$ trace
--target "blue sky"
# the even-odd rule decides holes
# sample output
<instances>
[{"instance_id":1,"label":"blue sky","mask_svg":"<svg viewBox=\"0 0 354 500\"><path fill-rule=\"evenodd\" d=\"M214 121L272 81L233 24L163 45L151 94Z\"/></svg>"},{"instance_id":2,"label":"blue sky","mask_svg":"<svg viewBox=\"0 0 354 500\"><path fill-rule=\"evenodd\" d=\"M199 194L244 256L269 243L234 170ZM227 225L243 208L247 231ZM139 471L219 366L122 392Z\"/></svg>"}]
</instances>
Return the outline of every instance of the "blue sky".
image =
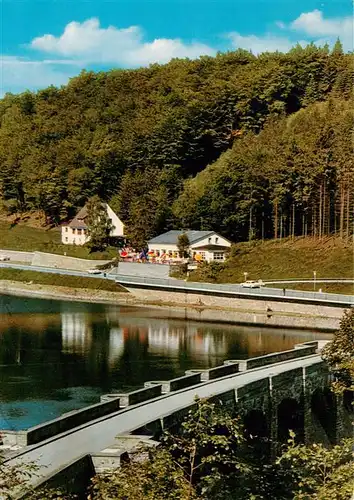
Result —
<instances>
[{"instance_id":1,"label":"blue sky","mask_svg":"<svg viewBox=\"0 0 354 500\"><path fill-rule=\"evenodd\" d=\"M153 62L166 63L173 57L197 57L203 54L213 55L218 51L232 50L241 47L257 53L267 50L286 51L297 42L304 44L313 41L320 45L328 42L331 46L339 35L346 50L353 50L353 0L128 0L0 0L0 96L6 92L20 92L26 89L35 90L52 84L57 85L65 84L69 78L78 74L83 68L96 70L120 67L133 67L146 66Z\"/></svg>"}]
</instances>

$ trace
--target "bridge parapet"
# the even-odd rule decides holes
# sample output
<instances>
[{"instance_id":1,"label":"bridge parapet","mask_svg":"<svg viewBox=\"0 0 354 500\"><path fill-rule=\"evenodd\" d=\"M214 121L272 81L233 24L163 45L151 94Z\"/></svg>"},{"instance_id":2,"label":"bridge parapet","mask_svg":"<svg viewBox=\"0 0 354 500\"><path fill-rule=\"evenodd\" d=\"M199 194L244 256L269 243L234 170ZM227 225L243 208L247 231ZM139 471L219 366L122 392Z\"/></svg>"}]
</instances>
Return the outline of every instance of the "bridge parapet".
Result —
<instances>
[{"instance_id":1,"label":"bridge parapet","mask_svg":"<svg viewBox=\"0 0 354 500\"><path fill-rule=\"evenodd\" d=\"M239 367L239 371L243 371L251 369L263 367L269 365L276 363L295 359L314 354L316 354L318 347L318 342L317 341L308 345L300 344L296 345L294 349L273 353L258 357L252 358L245 360L227 360L223 363L227 365L237 363Z\"/></svg>"},{"instance_id":2,"label":"bridge parapet","mask_svg":"<svg viewBox=\"0 0 354 500\"><path fill-rule=\"evenodd\" d=\"M213 368L201 370L187 370L185 375L190 375L200 373L202 383L203 382L209 381L229 375L236 374L239 370L239 366L238 362L234 361L228 362L230 363L219 366Z\"/></svg>"},{"instance_id":3,"label":"bridge parapet","mask_svg":"<svg viewBox=\"0 0 354 500\"><path fill-rule=\"evenodd\" d=\"M194 372L196 373L187 374L183 376L173 379L165 381L153 381L145 382L144 387L150 387L151 385L162 384L162 394L166 394L175 391L183 389L201 383L201 372Z\"/></svg>"},{"instance_id":4,"label":"bridge parapet","mask_svg":"<svg viewBox=\"0 0 354 500\"><path fill-rule=\"evenodd\" d=\"M128 406L144 402L146 401L162 395L162 384L156 383L135 391L127 393L114 394L120 399L120 404L122 408Z\"/></svg>"},{"instance_id":5,"label":"bridge parapet","mask_svg":"<svg viewBox=\"0 0 354 500\"><path fill-rule=\"evenodd\" d=\"M22 447L35 444L89 422L117 411L121 408L119 398L114 396L108 400L66 413L57 418L30 428L24 431L0 431L0 433L3 443L6 445Z\"/></svg>"}]
</instances>

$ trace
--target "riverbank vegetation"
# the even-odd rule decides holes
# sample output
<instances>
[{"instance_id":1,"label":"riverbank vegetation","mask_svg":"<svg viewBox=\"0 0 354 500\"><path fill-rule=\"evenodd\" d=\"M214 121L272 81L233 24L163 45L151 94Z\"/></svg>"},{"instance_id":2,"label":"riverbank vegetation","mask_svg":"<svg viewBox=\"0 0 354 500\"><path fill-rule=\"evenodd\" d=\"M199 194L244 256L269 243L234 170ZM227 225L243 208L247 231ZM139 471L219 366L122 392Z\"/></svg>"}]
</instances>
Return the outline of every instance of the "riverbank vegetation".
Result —
<instances>
[{"instance_id":1,"label":"riverbank vegetation","mask_svg":"<svg viewBox=\"0 0 354 500\"><path fill-rule=\"evenodd\" d=\"M74 276L39 272L5 268L0 268L0 280L16 281L24 283L43 285L49 285L68 288L72 288L74 293L75 288L81 289L100 290L115 292L125 292L126 290L119 286L114 281L102 278L94 278Z\"/></svg>"},{"instance_id":2,"label":"riverbank vegetation","mask_svg":"<svg viewBox=\"0 0 354 500\"><path fill-rule=\"evenodd\" d=\"M57 224L71 217L91 196L97 195L113 207L126 225L126 233L134 246L141 247L150 237L174 227L217 231L234 241L302 236L322 237L334 233L346 239L353 231L353 169L351 136L354 112L352 102L353 54L344 54L339 41L334 48L298 45L287 53L266 53L256 56L243 50L192 60L174 60L165 65L154 64L147 68L94 73L85 71L60 89L52 87L34 93L28 92L18 95L7 94L0 101L0 193L3 211L18 216L22 211L41 210L48 224Z\"/></svg>"},{"instance_id":3,"label":"riverbank vegetation","mask_svg":"<svg viewBox=\"0 0 354 500\"><path fill-rule=\"evenodd\" d=\"M335 392L349 396L348 400L354 405L354 308L346 312L343 317L340 324L340 328L335 334L333 341L326 345L323 351L322 356L332 371L334 378L333 387Z\"/></svg>"}]
</instances>

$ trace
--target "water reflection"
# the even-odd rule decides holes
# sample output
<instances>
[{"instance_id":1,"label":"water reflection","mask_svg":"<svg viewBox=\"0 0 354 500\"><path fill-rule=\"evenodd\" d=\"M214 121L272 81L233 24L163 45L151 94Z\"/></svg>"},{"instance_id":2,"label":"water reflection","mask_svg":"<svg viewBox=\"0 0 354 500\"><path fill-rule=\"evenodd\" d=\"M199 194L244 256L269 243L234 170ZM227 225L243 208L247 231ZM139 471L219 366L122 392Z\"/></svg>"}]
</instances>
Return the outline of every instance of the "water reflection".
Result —
<instances>
[{"instance_id":1,"label":"water reflection","mask_svg":"<svg viewBox=\"0 0 354 500\"><path fill-rule=\"evenodd\" d=\"M291 348L297 342L326 337L324 333L278 330L263 328L222 325L156 317L156 310L30 299L0 296L0 428L25 428L57 416L64 412L98 401L100 394L112 390L122 391L138 387L148 380L170 378L181 375L189 368L206 368L220 364L226 359L238 359Z\"/></svg>"},{"instance_id":2,"label":"water reflection","mask_svg":"<svg viewBox=\"0 0 354 500\"><path fill-rule=\"evenodd\" d=\"M62 348L62 352L74 353L84 355L89 350L92 343L92 331L89 313L77 312L62 312L61 315Z\"/></svg>"}]
</instances>

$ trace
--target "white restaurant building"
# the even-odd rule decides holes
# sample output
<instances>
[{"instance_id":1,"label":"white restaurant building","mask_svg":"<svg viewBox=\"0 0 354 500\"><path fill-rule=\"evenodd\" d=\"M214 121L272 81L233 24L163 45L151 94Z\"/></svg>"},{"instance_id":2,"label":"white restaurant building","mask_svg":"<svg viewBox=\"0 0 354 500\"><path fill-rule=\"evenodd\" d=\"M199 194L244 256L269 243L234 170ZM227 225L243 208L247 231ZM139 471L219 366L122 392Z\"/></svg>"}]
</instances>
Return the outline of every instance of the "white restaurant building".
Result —
<instances>
[{"instance_id":1,"label":"white restaurant building","mask_svg":"<svg viewBox=\"0 0 354 500\"><path fill-rule=\"evenodd\" d=\"M165 255L167 259L177 259L181 257L178 250L178 239L181 234L187 234L189 241L189 256L195 260L211 262L212 261L224 261L229 250L230 252L231 242L214 231L195 231L171 230L149 240L148 245L149 253L153 252L156 257L160 257Z\"/></svg>"}]
</instances>

